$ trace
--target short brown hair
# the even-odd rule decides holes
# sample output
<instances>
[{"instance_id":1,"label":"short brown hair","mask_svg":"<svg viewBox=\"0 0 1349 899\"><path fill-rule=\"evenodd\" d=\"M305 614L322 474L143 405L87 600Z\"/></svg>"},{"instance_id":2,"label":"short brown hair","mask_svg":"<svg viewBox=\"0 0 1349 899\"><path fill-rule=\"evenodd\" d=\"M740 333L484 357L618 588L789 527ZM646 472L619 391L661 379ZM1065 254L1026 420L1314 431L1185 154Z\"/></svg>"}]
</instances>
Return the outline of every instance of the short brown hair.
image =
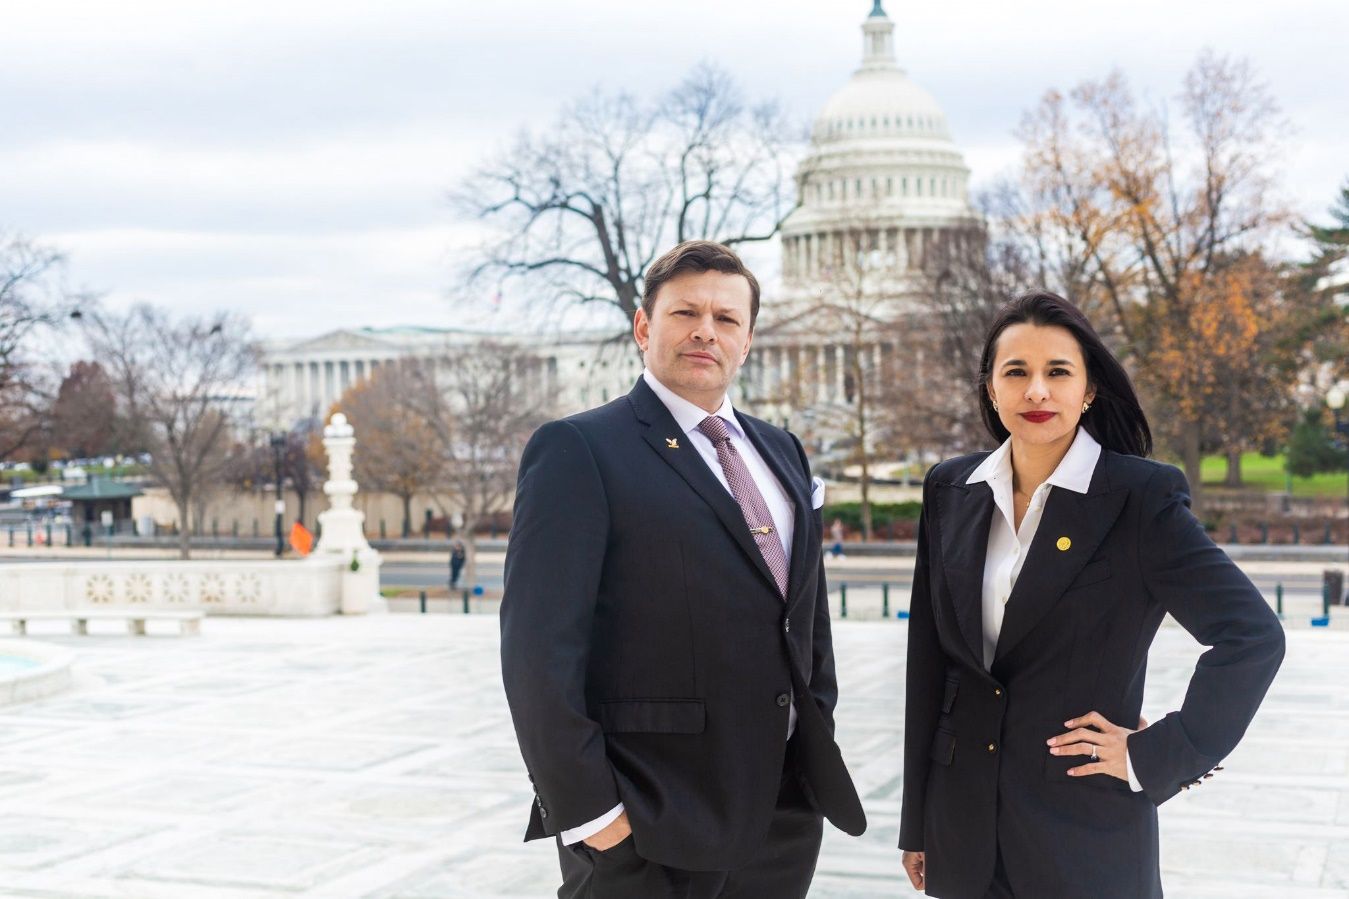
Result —
<instances>
[{"instance_id":1,"label":"short brown hair","mask_svg":"<svg viewBox=\"0 0 1349 899\"><path fill-rule=\"evenodd\" d=\"M713 270L723 273L741 275L747 279L751 292L750 329L752 333L760 304L760 287L755 277L733 250L722 244L705 240L689 240L679 244L664 254L649 266L645 274L641 306L648 319L652 318L657 293L664 284L676 276L690 272L700 273Z\"/></svg>"}]
</instances>

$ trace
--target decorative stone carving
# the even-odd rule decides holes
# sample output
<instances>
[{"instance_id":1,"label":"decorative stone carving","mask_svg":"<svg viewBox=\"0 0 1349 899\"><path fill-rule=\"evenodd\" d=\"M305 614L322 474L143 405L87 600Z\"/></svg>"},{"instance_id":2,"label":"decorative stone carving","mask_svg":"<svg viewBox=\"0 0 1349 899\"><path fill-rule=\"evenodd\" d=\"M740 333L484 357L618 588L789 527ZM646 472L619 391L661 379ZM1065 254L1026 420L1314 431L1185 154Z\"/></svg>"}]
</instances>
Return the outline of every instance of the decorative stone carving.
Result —
<instances>
[{"instance_id":1,"label":"decorative stone carving","mask_svg":"<svg viewBox=\"0 0 1349 899\"><path fill-rule=\"evenodd\" d=\"M359 487L352 477L352 457L355 444L354 432L343 413L335 413L324 431L323 443L329 459L329 478L323 488L330 501L330 508L320 514L321 536L313 558L338 558L342 563L341 610L343 614L363 614L383 604L378 596L380 556L366 541L363 530L364 514L353 508L353 498Z\"/></svg>"}]
</instances>

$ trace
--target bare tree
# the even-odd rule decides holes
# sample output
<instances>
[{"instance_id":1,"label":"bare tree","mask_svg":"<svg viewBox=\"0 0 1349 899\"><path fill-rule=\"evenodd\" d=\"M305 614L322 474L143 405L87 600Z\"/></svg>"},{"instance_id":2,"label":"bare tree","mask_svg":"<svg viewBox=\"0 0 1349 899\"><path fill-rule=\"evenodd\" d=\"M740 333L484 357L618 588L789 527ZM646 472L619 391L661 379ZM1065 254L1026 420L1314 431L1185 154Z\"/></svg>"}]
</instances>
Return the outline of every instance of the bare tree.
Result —
<instances>
[{"instance_id":1,"label":"bare tree","mask_svg":"<svg viewBox=\"0 0 1349 899\"><path fill-rule=\"evenodd\" d=\"M568 107L551 127L521 134L512 146L474 172L452 197L456 206L466 214L494 226L473 255L467 271L471 282L526 283L538 294L565 305L594 305L616 309L626 326L639 306L643 276L649 264L668 247L685 239L704 238L731 244L770 239L794 204L790 180L791 155L802 137L774 103L747 104L730 76L706 64L694 70L676 89L651 102L626 94L595 93Z\"/></svg>"},{"instance_id":2,"label":"bare tree","mask_svg":"<svg viewBox=\"0 0 1349 899\"><path fill-rule=\"evenodd\" d=\"M140 304L126 312L88 311L83 318L94 355L106 372L132 431L131 444L149 453L151 475L166 488L178 509L180 557L189 559L192 512L204 517L204 502L226 474L233 426L229 408L254 371L257 356L244 320L227 313L174 320L167 311Z\"/></svg>"},{"instance_id":3,"label":"bare tree","mask_svg":"<svg viewBox=\"0 0 1349 899\"><path fill-rule=\"evenodd\" d=\"M79 298L64 289L59 277L64 258L57 252L20 236L0 234L0 458L5 458L31 443L42 431L47 421L46 412L54 396L54 385L46 375L42 360L34 352L36 339L45 330L59 328L73 311Z\"/></svg>"},{"instance_id":4,"label":"bare tree","mask_svg":"<svg viewBox=\"0 0 1349 899\"><path fill-rule=\"evenodd\" d=\"M554 414L555 389L540 359L517 347L483 342L470 347L450 347L441 357L413 369L415 387L404 394L405 406L433 430L443 453L442 491L461 516L467 551L466 580L472 584L476 577L476 554L473 536L482 519L507 509L515 487L515 476L523 449L533 431Z\"/></svg>"}]
</instances>

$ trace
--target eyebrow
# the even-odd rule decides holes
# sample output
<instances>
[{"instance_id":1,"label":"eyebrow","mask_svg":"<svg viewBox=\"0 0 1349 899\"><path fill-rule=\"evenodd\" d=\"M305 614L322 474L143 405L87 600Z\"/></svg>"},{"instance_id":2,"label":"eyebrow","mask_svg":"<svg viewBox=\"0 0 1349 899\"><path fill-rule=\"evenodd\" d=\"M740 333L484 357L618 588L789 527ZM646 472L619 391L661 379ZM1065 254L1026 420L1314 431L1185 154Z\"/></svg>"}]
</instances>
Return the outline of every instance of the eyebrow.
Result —
<instances>
[{"instance_id":1,"label":"eyebrow","mask_svg":"<svg viewBox=\"0 0 1349 899\"><path fill-rule=\"evenodd\" d=\"M1072 366L1076 364L1072 360L1064 359L1051 359L1047 364L1053 366L1058 366L1065 365ZM1002 366L1013 365L1027 365L1026 361L1019 359L1012 359L1003 361Z\"/></svg>"}]
</instances>

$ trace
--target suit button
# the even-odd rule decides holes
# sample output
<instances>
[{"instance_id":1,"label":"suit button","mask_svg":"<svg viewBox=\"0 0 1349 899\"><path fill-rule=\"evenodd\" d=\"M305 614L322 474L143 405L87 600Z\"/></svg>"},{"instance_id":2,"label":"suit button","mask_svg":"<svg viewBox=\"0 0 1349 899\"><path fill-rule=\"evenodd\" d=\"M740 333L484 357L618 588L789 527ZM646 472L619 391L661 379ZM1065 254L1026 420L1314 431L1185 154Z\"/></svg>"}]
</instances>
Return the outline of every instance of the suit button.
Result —
<instances>
[{"instance_id":1,"label":"suit button","mask_svg":"<svg viewBox=\"0 0 1349 899\"><path fill-rule=\"evenodd\" d=\"M1001 697L1003 693L1002 688L995 688L994 693L995 697Z\"/></svg>"},{"instance_id":2,"label":"suit button","mask_svg":"<svg viewBox=\"0 0 1349 899\"><path fill-rule=\"evenodd\" d=\"M781 693L776 698L776 702L779 707L786 707L790 702L790 695L787 693Z\"/></svg>"},{"instance_id":3,"label":"suit button","mask_svg":"<svg viewBox=\"0 0 1349 899\"><path fill-rule=\"evenodd\" d=\"M541 806L539 813L541 819L546 819L549 813L547 809Z\"/></svg>"},{"instance_id":4,"label":"suit button","mask_svg":"<svg viewBox=\"0 0 1349 899\"><path fill-rule=\"evenodd\" d=\"M990 754L996 752L996 743L988 743L987 746L987 750Z\"/></svg>"}]
</instances>

